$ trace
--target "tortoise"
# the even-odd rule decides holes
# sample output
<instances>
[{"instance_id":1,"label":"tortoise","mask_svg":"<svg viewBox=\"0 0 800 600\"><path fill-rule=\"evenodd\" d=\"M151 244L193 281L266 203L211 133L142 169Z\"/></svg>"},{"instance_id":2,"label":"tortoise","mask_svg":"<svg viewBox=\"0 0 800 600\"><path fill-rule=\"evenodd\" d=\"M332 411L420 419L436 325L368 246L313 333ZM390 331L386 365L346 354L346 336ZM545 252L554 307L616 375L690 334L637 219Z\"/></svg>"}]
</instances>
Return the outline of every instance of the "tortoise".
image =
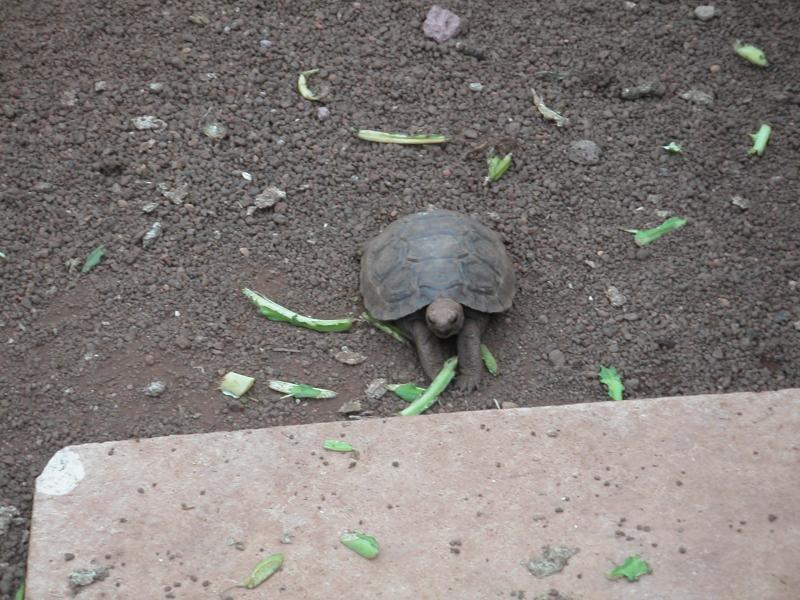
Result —
<instances>
[{"instance_id":1,"label":"tortoise","mask_svg":"<svg viewBox=\"0 0 800 600\"><path fill-rule=\"evenodd\" d=\"M445 358L446 340L455 336L459 372L454 386L463 391L474 391L479 385L482 373L480 350L481 339L492 314L506 311L511 307L516 285L513 266L500 235L464 214L445 209L411 214L395 221L366 243L361 257L360 288L367 311L378 320L394 322L414 344L422 367L427 377L432 380L441 368Z\"/></svg>"}]
</instances>

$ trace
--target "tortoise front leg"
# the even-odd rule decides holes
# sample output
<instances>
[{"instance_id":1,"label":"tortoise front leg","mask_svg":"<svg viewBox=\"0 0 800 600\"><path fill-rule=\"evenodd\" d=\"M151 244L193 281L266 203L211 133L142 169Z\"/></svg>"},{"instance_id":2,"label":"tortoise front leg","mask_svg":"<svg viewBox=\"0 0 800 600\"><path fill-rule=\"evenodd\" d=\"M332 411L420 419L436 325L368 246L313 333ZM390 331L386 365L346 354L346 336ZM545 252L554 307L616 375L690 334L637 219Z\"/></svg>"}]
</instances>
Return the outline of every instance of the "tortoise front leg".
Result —
<instances>
[{"instance_id":1,"label":"tortoise front leg","mask_svg":"<svg viewBox=\"0 0 800 600\"><path fill-rule=\"evenodd\" d=\"M409 323L406 323L406 330L410 335L416 348L421 365L428 379L432 381L441 369L445 360L441 344L439 340L428 328L424 319L415 319Z\"/></svg>"},{"instance_id":2,"label":"tortoise front leg","mask_svg":"<svg viewBox=\"0 0 800 600\"><path fill-rule=\"evenodd\" d=\"M465 316L465 320L457 341L458 353L458 367L459 373L455 381L455 386L459 391L468 392L476 390L479 386L482 377L483 367L480 351L481 337L488 321L488 315L470 311Z\"/></svg>"}]
</instances>

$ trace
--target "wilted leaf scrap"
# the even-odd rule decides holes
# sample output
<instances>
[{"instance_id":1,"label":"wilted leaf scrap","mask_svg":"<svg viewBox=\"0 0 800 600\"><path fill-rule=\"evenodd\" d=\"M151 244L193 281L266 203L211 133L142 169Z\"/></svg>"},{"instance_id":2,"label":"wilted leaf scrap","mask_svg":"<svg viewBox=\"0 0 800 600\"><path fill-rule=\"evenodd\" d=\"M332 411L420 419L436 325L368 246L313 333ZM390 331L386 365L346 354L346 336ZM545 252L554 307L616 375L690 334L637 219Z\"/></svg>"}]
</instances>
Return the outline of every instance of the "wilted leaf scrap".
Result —
<instances>
[{"instance_id":1,"label":"wilted leaf scrap","mask_svg":"<svg viewBox=\"0 0 800 600\"><path fill-rule=\"evenodd\" d=\"M485 366L487 370L491 375L496 376L498 372L498 366L495 358L485 344L480 344L480 354Z\"/></svg>"},{"instance_id":2,"label":"wilted leaf scrap","mask_svg":"<svg viewBox=\"0 0 800 600\"><path fill-rule=\"evenodd\" d=\"M366 312L363 312L360 318L364 321L372 325L378 329L390 335L399 341L407 345L411 344L403 332L397 327L391 324L380 321L376 319Z\"/></svg>"},{"instance_id":3,"label":"wilted leaf scrap","mask_svg":"<svg viewBox=\"0 0 800 600\"><path fill-rule=\"evenodd\" d=\"M749 44L744 44L738 41L734 45L734 50L737 55L750 63L760 67L768 67L768 62L764 51L757 47Z\"/></svg>"},{"instance_id":4,"label":"wilted leaf scrap","mask_svg":"<svg viewBox=\"0 0 800 600\"><path fill-rule=\"evenodd\" d=\"M359 130L356 136L363 140L379 143L384 143L405 144L409 145L418 144L438 144L448 142L447 136L436 134L411 134L396 132L384 132L372 130Z\"/></svg>"},{"instance_id":5,"label":"wilted leaf scrap","mask_svg":"<svg viewBox=\"0 0 800 600\"><path fill-rule=\"evenodd\" d=\"M259 308L260 313L268 319L280 322L287 322L297 326L306 328L321 332L333 332L346 331L352 327L353 319L348 318L331 320L325 319L317 319L301 315L284 307L255 291L246 288L242 290L245 296Z\"/></svg>"},{"instance_id":6,"label":"wilted leaf scrap","mask_svg":"<svg viewBox=\"0 0 800 600\"><path fill-rule=\"evenodd\" d=\"M635 234L634 241L639 246L645 246L655 241L667 233L682 227L688 222L686 219L678 217L670 217L657 227L646 230L626 229L624 231Z\"/></svg>"},{"instance_id":7,"label":"wilted leaf scrap","mask_svg":"<svg viewBox=\"0 0 800 600\"><path fill-rule=\"evenodd\" d=\"M406 383L404 384L390 384L386 385L386 388L394 393L403 400L407 402L412 402L419 398L424 393L425 389L417 386L412 383Z\"/></svg>"},{"instance_id":8,"label":"wilted leaf scrap","mask_svg":"<svg viewBox=\"0 0 800 600\"><path fill-rule=\"evenodd\" d=\"M753 145L747 154L761 156L763 155L772 132L771 126L767 124L762 124L756 134L750 134L750 136L753 141Z\"/></svg>"},{"instance_id":9,"label":"wilted leaf scrap","mask_svg":"<svg viewBox=\"0 0 800 600\"><path fill-rule=\"evenodd\" d=\"M319 69L312 69L301 72L298 78L297 88L302 97L310 101L320 101L320 96L311 91L307 84L307 80L310 76L319 72Z\"/></svg>"},{"instance_id":10,"label":"wilted leaf scrap","mask_svg":"<svg viewBox=\"0 0 800 600\"><path fill-rule=\"evenodd\" d=\"M368 559L373 559L379 555L379 544L375 538L367 534L354 532L345 532L340 538L341 543L361 556Z\"/></svg>"},{"instance_id":11,"label":"wilted leaf scrap","mask_svg":"<svg viewBox=\"0 0 800 600\"><path fill-rule=\"evenodd\" d=\"M486 183L498 181L510 167L512 160L512 154L510 153L501 159L499 156L493 155L488 159L488 174L486 178Z\"/></svg>"},{"instance_id":12,"label":"wilted leaf scrap","mask_svg":"<svg viewBox=\"0 0 800 600\"><path fill-rule=\"evenodd\" d=\"M340 440L332 439L326 439L323 444L324 449L337 452L354 452L355 448L350 444L346 442Z\"/></svg>"},{"instance_id":13,"label":"wilted leaf scrap","mask_svg":"<svg viewBox=\"0 0 800 600\"><path fill-rule=\"evenodd\" d=\"M241 587L248 589L254 589L260 585L277 571L282 565L285 557L280 553L276 553L265 558L256 565L246 580L242 583Z\"/></svg>"},{"instance_id":14,"label":"wilted leaf scrap","mask_svg":"<svg viewBox=\"0 0 800 600\"><path fill-rule=\"evenodd\" d=\"M532 93L535 106L542 116L547 120L554 121L558 127L562 127L568 123L568 119L557 112L547 107L544 103L543 99L537 93L534 88L530 88Z\"/></svg>"},{"instance_id":15,"label":"wilted leaf scrap","mask_svg":"<svg viewBox=\"0 0 800 600\"><path fill-rule=\"evenodd\" d=\"M301 384L276 380L271 380L268 385L272 389L286 395L284 397L304 398L323 399L336 397L336 392L329 390L310 386L306 384Z\"/></svg>"},{"instance_id":16,"label":"wilted leaf scrap","mask_svg":"<svg viewBox=\"0 0 800 600\"><path fill-rule=\"evenodd\" d=\"M239 398L248 392L254 383L255 378L240 374L231 371L224 376L220 383L220 388L223 394L236 398Z\"/></svg>"},{"instance_id":17,"label":"wilted leaf scrap","mask_svg":"<svg viewBox=\"0 0 800 600\"><path fill-rule=\"evenodd\" d=\"M643 575L652 573L650 566L642 559L638 555L633 555L628 557L622 565L618 565L606 575L610 579L618 579L624 577L628 579L628 581L633 582Z\"/></svg>"},{"instance_id":18,"label":"wilted leaf scrap","mask_svg":"<svg viewBox=\"0 0 800 600\"><path fill-rule=\"evenodd\" d=\"M98 265L104 255L105 251L102 245L94 249L87 257L81 270L82 273L87 273L96 266Z\"/></svg>"}]
</instances>

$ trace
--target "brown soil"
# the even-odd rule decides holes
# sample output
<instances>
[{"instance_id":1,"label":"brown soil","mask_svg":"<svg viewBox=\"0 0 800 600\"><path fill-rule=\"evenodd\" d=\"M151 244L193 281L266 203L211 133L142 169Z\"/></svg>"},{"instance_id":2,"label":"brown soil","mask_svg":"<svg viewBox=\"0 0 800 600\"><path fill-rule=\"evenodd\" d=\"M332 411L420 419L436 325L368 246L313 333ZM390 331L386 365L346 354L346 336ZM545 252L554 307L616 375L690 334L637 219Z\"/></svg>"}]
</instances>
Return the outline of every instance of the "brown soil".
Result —
<instances>
[{"instance_id":1,"label":"brown soil","mask_svg":"<svg viewBox=\"0 0 800 600\"><path fill-rule=\"evenodd\" d=\"M486 339L501 365L501 374L470 396L446 395L434 410L483 409L508 400L524 406L605 400L596 375L600 362L623 372L627 398L800 387L800 211L797 200L800 99L800 10L792 2L723 2L720 16L705 24L693 17L694 1L505 2L488 11L482 3L448 2L466 22L458 41L485 53L485 60L424 38L420 28L428 5L421 2L236 2L237 9L212 2L6 0L0 4L0 251L0 337L4 350L0 359L0 505L17 507L21 514L0 537L0 598L9 598L22 577L34 479L53 452L66 444L337 419L336 409L346 400L361 399L370 379L423 382L413 353L365 325L344 334L321 334L263 320L238 290L249 286L296 310L324 318L359 314L358 246L396 217L433 205L468 212L504 234L518 273L519 288L514 310L494 323ZM405 147L371 144L354 138L355 128L436 132L452 136L445 146ZM297 404L265 389L273 376L337 389L335 400ZM689 225L640 250L620 227L647 229L664 220L661 211L688 217ZM486 150L494 143L514 147L514 164L500 182L484 187ZM216 381L228 369L252 375L259 381L245 404L224 398ZM294 88L300 70L321 68L309 83L329 85L327 121ZM763 70L737 59L730 47L739 38L764 48L772 66ZM591 139L603 149L598 165L579 165L566 158L571 141ZM530 86L572 121L565 129L543 120L533 107ZM623 101L620 89L648 80L663 82L665 95ZM268 185L286 190L286 201L248 216L247 208ZM749 157L750 134L766 121L775 131L764 157ZM403 405L390 397L363 403L368 415L390 415ZM343 366L331 357L343 344L369 357L359 366ZM79 273L84 257L102 243L107 255L89 275ZM136 131L130 119L151 114L167 123L161 130ZM158 184L189 186L182 206L161 195ZM697 105L678 96L691 88L714 93L713 105ZM215 142L201 132L213 118L228 127L229 137ZM152 380L164 380L169 388L155 399L141 391ZM145 249L141 237L156 220L164 231ZM627 299L617 308L605 296L612 285ZM674 139L684 154L670 155L660 148ZM196 12L209 16L208 26L188 20ZM746 211L732 204L733 195L750 202Z\"/></svg>"}]
</instances>

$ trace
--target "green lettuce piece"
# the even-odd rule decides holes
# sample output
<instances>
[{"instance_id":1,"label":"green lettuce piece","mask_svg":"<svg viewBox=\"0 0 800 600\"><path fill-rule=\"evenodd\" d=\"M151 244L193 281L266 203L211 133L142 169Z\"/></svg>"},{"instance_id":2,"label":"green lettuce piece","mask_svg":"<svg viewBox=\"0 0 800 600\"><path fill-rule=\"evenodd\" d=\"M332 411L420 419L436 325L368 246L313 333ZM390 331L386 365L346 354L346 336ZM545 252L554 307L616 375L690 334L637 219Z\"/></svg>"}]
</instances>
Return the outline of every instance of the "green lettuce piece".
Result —
<instances>
[{"instance_id":1,"label":"green lettuce piece","mask_svg":"<svg viewBox=\"0 0 800 600\"><path fill-rule=\"evenodd\" d=\"M295 383L276 380L271 380L268 385L272 389L286 395L283 397L306 398L323 399L336 397L336 392L325 389L313 387L309 385L301 383Z\"/></svg>"},{"instance_id":2,"label":"green lettuce piece","mask_svg":"<svg viewBox=\"0 0 800 600\"><path fill-rule=\"evenodd\" d=\"M87 257L81 270L85 274L92 270L96 266L100 263L101 260L105 253L104 247L101 245L94 249Z\"/></svg>"},{"instance_id":3,"label":"green lettuce piece","mask_svg":"<svg viewBox=\"0 0 800 600\"><path fill-rule=\"evenodd\" d=\"M608 394L613 400L618 401L622 400L623 396L624 386L618 373L614 367L605 368L602 364L599 371L599 376L600 382L606 386L608 391Z\"/></svg>"},{"instance_id":4,"label":"green lettuce piece","mask_svg":"<svg viewBox=\"0 0 800 600\"><path fill-rule=\"evenodd\" d=\"M508 153L505 157L501 158L495 155L491 156L488 160L488 174L486 178L486 182L496 182L503 176L510 166L512 161L512 154Z\"/></svg>"},{"instance_id":5,"label":"green lettuce piece","mask_svg":"<svg viewBox=\"0 0 800 600\"><path fill-rule=\"evenodd\" d=\"M354 452L355 448L348 443L340 440L332 439L326 439L323 444L324 449L337 452Z\"/></svg>"},{"instance_id":6,"label":"green lettuce piece","mask_svg":"<svg viewBox=\"0 0 800 600\"><path fill-rule=\"evenodd\" d=\"M638 555L633 555L626 558L623 564L617 566L606 575L610 579L626 578L631 582L637 581L641 576L652 573L650 566L642 559Z\"/></svg>"},{"instance_id":7,"label":"green lettuce piece","mask_svg":"<svg viewBox=\"0 0 800 600\"><path fill-rule=\"evenodd\" d=\"M321 332L337 332L349 330L352 326L354 320L349 318L332 320L326 319L317 319L301 315L284 307L255 291L246 288L241 291L259 310L262 315L271 320L281 322L287 322L297 326L306 328Z\"/></svg>"},{"instance_id":8,"label":"green lettuce piece","mask_svg":"<svg viewBox=\"0 0 800 600\"><path fill-rule=\"evenodd\" d=\"M646 230L626 229L624 231L635 234L634 241L639 246L645 246L655 241L667 233L682 227L689 221L680 217L670 217L657 227Z\"/></svg>"},{"instance_id":9,"label":"green lettuce piece","mask_svg":"<svg viewBox=\"0 0 800 600\"><path fill-rule=\"evenodd\" d=\"M277 571L282 566L284 559L283 554L277 553L265 558L256 565L251 573L241 586L247 589L253 589L257 587Z\"/></svg>"},{"instance_id":10,"label":"green lettuce piece","mask_svg":"<svg viewBox=\"0 0 800 600\"><path fill-rule=\"evenodd\" d=\"M448 142L447 136L436 134L412 134L392 132L384 132L373 130L358 130L357 137L363 140L379 143L410 144L438 144Z\"/></svg>"},{"instance_id":11,"label":"green lettuce piece","mask_svg":"<svg viewBox=\"0 0 800 600\"><path fill-rule=\"evenodd\" d=\"M451 357L445 361L440 371L422 395L415 400L399 414L403 416L415 416L420 414L429 408L437 401L438 397L450 383L455 375L455 370L458 363L457 357Z\"/></svg>"},{"instance_id":12,"label":"green lettuce piece","mask_svg":"<svg viewBox=\"0 0 800 600\"><path fill-rule=\"evenodd\" d=\"M371 316L368 312L363 312L360 317L362 320L368 323L406 345L411 345L408 339L405 335L399 328L392 324L383 322Z\"/></svg>"},{"instance_id":13,"label":"green lettuce piece","mask_svg":"<svg viewBox=\"0 0 800 600\"><path fill-rule=\"evenodd\" d=\"M480 346L480 354L485 366L487 370L491 375L496 376L498 372L498 366L495 358L490 351L486 345L482 344Z\"/></svg>"},{"instance_id":14,"label":"green lettuce piece","mask_svg":"<svg viewBox=\"0 0 800 600\"><path fill-rule=\"evenodd\" d=\"M750 136L753 141L753 145L747 154L751 155L763 156L772 131L771 125L766 124L762 124L759 129L755 134L750 134Z\"/></svg>"},{"instance_id":15,"label":"green lettuce piece","mask_svg":"<svg viewBox=\"0 0 800 600\"><path fill-rule=\"evenodd\" d=\"M403 400L407 402L412 402L419 398L424 393L425 389L415 385L415 384L409 382L404 384L389 384L385 387L394 393Z\"/></svg>"},{"instance_id":16,"label":"green lettuce piece","mask_svg":"<svg viewBox=\"0 0 800 600\"><path fill-rule=\"evenodd\" d=\"M373 559L378 556L380 548L377 540L373 537L364 533L348 532L343 534L340 538L341 543L361 556L368 559Z\"/></svg>"}]
</instances>

